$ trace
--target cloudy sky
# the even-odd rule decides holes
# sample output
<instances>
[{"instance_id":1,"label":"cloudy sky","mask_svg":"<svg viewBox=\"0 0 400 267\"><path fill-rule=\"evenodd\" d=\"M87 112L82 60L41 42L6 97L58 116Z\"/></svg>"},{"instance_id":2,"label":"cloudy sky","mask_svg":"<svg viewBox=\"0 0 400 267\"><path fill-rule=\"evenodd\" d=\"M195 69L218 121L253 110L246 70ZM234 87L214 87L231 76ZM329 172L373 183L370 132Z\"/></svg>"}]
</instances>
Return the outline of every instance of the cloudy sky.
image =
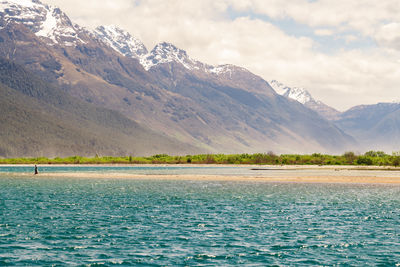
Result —
<instances>
[{"instance_id":1,"label":"cloudy sky","mask_svg":"<svg viewBox=\"0 0 400 267\"><path fill-rule=\"evenodd\" d=\"M354 105L384 102L400 101L400 0L210 0L85 0L43 0L43 2L60 7L75 23L91 28L101 25L117 25L143 41L149 50L159 42L164 41L170 42L187 51L191 57L210 64L221 64L230 63L245 67L267 80L275 79L288 85L304 87L310 91L314 97L340 110L344 110Z\"/></svg>"}]
</instances>

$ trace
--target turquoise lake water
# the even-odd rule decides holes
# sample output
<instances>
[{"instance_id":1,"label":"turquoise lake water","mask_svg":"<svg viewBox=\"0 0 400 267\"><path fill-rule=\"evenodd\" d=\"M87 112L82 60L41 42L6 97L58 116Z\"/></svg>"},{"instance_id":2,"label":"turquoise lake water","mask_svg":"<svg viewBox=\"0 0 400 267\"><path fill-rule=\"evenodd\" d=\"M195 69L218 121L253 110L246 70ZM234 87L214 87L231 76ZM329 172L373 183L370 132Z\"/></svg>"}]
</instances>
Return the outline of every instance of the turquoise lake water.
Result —
<instances>
[{"instance_id":1,"label":"turquoise lake water","mask_svg":"<svg viewBox=\"0 0 400 267\"><path fill-rule=\"evenodd\" d=\"M219 181L176 181L164 180L28 177L7 174L4 170L0 177L0 265L54 266L112 266L116 265L169 266L232 266L241 264L253 266L280 265L380 265L394 266L400 264L400 186L384 185L307 184L295 183L276 183ZM225 173L232 170L216 170Z\"/></svg>"}]
</instances>

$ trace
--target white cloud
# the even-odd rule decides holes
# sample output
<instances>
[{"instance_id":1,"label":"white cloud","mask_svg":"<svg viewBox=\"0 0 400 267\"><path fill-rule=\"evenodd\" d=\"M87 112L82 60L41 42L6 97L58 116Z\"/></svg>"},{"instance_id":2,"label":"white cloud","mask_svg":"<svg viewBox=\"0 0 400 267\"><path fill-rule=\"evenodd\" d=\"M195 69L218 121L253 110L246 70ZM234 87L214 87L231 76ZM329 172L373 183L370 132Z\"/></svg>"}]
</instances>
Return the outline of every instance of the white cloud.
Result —
<instances>
[{"instance_id":1,"label":"white cloud","mask_svg":"<svg viewBox=\"0 0 400 267\"><path fill-rule=\"evenodd\" d=\"M358 37L354 35L348 34L343 37L345 40L347 44L351 43L358 40Z\"/></svg>"},{"instance_id":2,"label":"white cloud","mask_svg":"<svg viewBox=\"0 0 400 267\"><path fill-rule=\"evenodd\" d=\"M316 29L314 32L315 35L322 36L330 36L334 34L335 33L331 30L327 29Z\"/></svg>"},{"instance_id":3,"label":"white cloud","mask_svg":"<svg viewBox=\"0 0 400 267\"><path fill-rule=\"evenodd\" d=\"M383 46L389 47L395 49L400 50L400 23L396 22L392 22L394 23L389 23L384 25L379 28L375 36L377 42Z\"/></svg>"},{"instance_id":4,"label":"white cloud","mask_svg":"<svg viewBox=\"0 0 400 267\"><path fill-rule=\"evenodd\" d=\"M326 26L337 27L344 25L349 28L361 31L368 34L384 21L397 21L400 19L398 15L400 12L400 2L397 0L383 0L379 1L373 0L365 0L361 1L353 0L320 0L311 2L307 0L288 0L284 1L274 0L270 1L260 0L246 0L247 4L245 9L261 14L265 14L276 19L287 17L293 19L298 22L315 27L322 27ZM240 2L244 0L237 0Z\"/></svg>"},{"instance_id":5,"label":"white cloud","mask_svg":"<svg viewBox=\"0 0 400 267\"><path fill-rule=\"evenodd\" d=\"M223 0L219 1L207 0L173 0L169 1L159 0L136 1L128 0L104 0L100 3L96 0L43 0L47 3L59 6L77 23L92 28L99 25L115 24L127 30L143 41L150 50L157 42L168 41L188 51L189 55L206 63L215 64L231 63L245 67L268 80L276 79L290 85L306 87L318 98L335 107L342 109L358 104L392 100L398 98L398 86L400 82L400 35L400 5L398 0L366 0L362 1L352 0L321 0L313 2L306 0ZM311 27L315 34L341 38L350 42L357 40L358 36L370 37L376 40L378 46L373 48L362 48L350 50L340 49L331 54L323 53L316 49L320 45L309 37L295 37L286 33L275 24L248 16L240 16L235 19L229 18L229 10L250 14L254 12L277 19L288 18ZM347 32L357 32L356 36Z\"/></svg>"}]
</instances>

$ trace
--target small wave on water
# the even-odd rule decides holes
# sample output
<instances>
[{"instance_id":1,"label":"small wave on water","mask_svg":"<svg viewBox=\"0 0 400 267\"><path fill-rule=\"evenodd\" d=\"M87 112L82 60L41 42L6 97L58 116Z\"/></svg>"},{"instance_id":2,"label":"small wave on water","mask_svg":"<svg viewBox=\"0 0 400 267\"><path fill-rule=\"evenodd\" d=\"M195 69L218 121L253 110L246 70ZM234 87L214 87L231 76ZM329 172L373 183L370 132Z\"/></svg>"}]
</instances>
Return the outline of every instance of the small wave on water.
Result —
<instances>
[{"instance_id":1,"label":"small wave on water","mask_svg":"<svg viewBox=\"0 0 400 267\"><path fill-rule=\"evenodd\" d=\"M232 266L240 264L255 265L395 265L400 263L400 232L398 225L400 218L400 186L383 185L297 184L273 183L252 183L225 181L176 181L154 180L83 179L65 178L61 179L12 177L2 175L0 179L0 265L48 266L52 265L113 266L117 265L172 266Z\"/></svg>"}]
</instances>

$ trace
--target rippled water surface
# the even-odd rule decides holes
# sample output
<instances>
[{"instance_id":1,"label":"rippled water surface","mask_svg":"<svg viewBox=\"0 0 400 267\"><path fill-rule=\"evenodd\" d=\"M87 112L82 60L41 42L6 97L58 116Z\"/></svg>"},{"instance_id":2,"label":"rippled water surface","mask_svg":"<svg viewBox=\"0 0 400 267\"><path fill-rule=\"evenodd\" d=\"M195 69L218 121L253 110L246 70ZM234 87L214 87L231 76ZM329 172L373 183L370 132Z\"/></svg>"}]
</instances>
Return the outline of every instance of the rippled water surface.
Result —
<instances>
[{"instance_id":1,"label":"rippled water surface","mask_svg":"<svg viewBox=\"0 0 400 267\"><path fill-rule=\"evenodd\" d=\"M241 182L179 181L119 179L30 178L0 174L0 265L56 265L60 266L81 265L133 265L156 266L160 265L217 266L245 264L262 266L270 264L285 265L331 265L335 264L364 265L395 265L400 263L400 187L385 185L300 184Z\"/></svg>"}]
</instances>

